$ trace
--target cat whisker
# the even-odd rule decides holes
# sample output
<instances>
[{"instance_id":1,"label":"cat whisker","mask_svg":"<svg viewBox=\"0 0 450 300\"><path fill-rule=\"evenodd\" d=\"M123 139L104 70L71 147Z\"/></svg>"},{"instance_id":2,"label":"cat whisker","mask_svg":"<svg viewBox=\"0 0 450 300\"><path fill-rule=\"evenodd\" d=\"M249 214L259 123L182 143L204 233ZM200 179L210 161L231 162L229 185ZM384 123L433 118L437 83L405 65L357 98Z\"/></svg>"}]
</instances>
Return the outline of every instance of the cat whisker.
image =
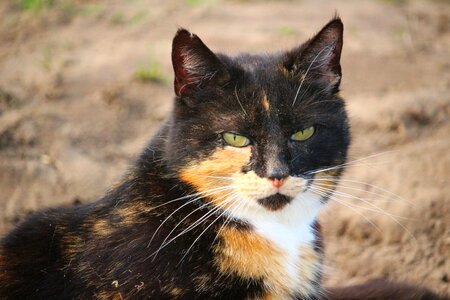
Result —
<instances>
[{"instance_id":1,"label":"cat whisker","mask_svg":"<svg viewBox=\"0 0 450 300\"><path fill-rule=\"evenodd\" d=\"M217 232L216 236L211 244L211 246L214 244L223 228L229 224L229 223L233 218L233 214L239 209L243 207L244 202L239 201L235 201L228 209L225 209L229 211L229 213L225 221L221 226ZM240 197L240 193L238 191L237 193ZM235 206L233 209L231 208L234 206Z\"/></svg>"},{"instance_id":2,"label":"cat whisker","mask_svg":"<svg viewBox=\"0 0 450 300\"><path fill-rule=\"evenodd\" d=\"M226 210L222 210L224 211L213 221L203 230L193 242L189 248L188 248L178 264L176 265L180 265L188 253L192 248L194 245L206 231L226 213ZM237 195L236 195L233 200L238 197L237 196Z\"/></svg>"},{"instance_id":3,"label":"cat whisker","mask_svg":"<svg viewBox=\"0 0 450 300\"><path fill-rule=\"evenodd\" d=\"M371 220L363 214L354 208L353 204L350 204L337 198L319 191L314 191L319 195L324 196L331 200L332 200L351 209L353 211L362 217L374 227L378 232L382 233L381 229Z\"/></svg>"},{"instance_id":4,"label":"cat whisker","mask_svg":"<svg viewBox=\"0 0 450 300\"><path fill-rule=\"evenodd\" d=\"M154 252L149 256L144 260L146 260L152 256L154 256L155 257L151 260L153 261L156 257L160 250L164 248L176 239L186 233L192 230L199 225L205 221L206 219L217 211L221 209L221 208L220 204L215 207L206 213L200 219L196 221L187 228L185 229L180 233L179 234L160 246L159 249ZM224 205L230 202L232 200L227 199L221 204Z\"/></svg>"},{"instance_id":5,"label":"cat whisker","mask_svg":"<svg viewBox=\"0 0 450 300\"><path fill-rule=\"evenodd\" d=\"M307 92L309 92L311 88L311 84L308 84L306 87L306 89L304 89L301 95L297 96L297 100L298 98L303 99L309 99L304 97L306 96L305 95L309 93ZM309 98L312 99L309 101L311 102L313 101L313 97ZM294 107L294 105L291 106Z\"/></svg>"},{"instance_id":6,"label":"cat whisker","mask_svg":"<svg viewBox=\"0 0 450 300\"><path fill-rule=\"evenodd\" d=\"M347 198L359 200L369 205L374 208L374 210L367 207L359 207L370 211L374 211L382 214L387 216L401 227L411 238L417 242L417 240L413 234L396 218L409 219L404 217L392 214L389 213L380 208L369 201L365 199L348 194L335 191L333 192L328 189L318 188L316 185L315 190L317 191L328 192L332 192L332 195L328 196L331 198L332 197L339 199L341 201L346 201L336 196L340 196L345 197ZM345 203L349 204L348 202Z\"/></svg>"},{"instance_id":7,"label":"cat whisker","mask_svg":"<svg viewBox=\"0 0 450 300\"><path fill-rule=\"evenodd\" d=\"M307 69L305 73L302 77L302 79L300 83L299 88L298 88L292 104L292 106L294 106L302 86L312 66L317 59L322 53L324 50L329 48L330 47L325 47L319 51L312 61L311 62Z\"/></svg>"},{"instance_id":8,"label":"cat whisker","mask_svg":"<svg viewBox=\"0 0 450 300\"><path fill-rule=\"evenodd\" d=\"M163 220L154 232L150 240L147 245L147 248L149 248L153 240L158 232L165 223L167 221L178 211L184 207L202 198L201 196L190 200L179 207L170 214Z\"/></svg>"},{"instance_id":9,"label":"cat whisker","mask_svg":"<svg viewBox=\"0 0 450 300\"><path fill-rule=\"evenodd\" d=\"M169 233L166 237L162 242L161 244L163 244L167 241L170 236L180 224L197 211L202 209L208 206L212 204L208 203L208 202L203 204L202 205L191 212L187 215L180 221L179 221ZM217 201L229 196L229 195L233 194L233 191L216 199L214 200Z\"/></svg>"},{"instance_id":10,"label":"cat whisker","mask_svg":"<svg viewBox=\"0 0 450 300\"><path fill-rule=\"evenodd\" d=\"M415 205L414 203L406 199L405 199L398 195L390 191L370 183L365 182L357 180L347 179L327 178L314 178L314 181L332 181L339 184L339 186L346 186L342 183L359 184L366 186L385 193L393 197L399 201L405 202L409 204L414 207Z\"/></svg>"},{"instance_id":11,"label":"cat whisker","mask_svg":"<svg viewBox=\"0 0 450 300\"><path fill-rule=\"evenodd\" d=\"M314 101L310 101L306 103L303 103L302 108L303 109L305 109L311 107L311 106L326 103L342 103L342 100L334 99L330 99L328 100L322 100Z\"/></svg>"},{"instance_id":12,"label":"cat whisker","mask_svg":"<svg viewBox=\"0 0 450 300\"><path fill-rule=\"evenodd\" d=\"M227 197L231 197L233 198L228 198L224 201L223 202L216 205L212 210L208 212L199 219L192 224L182 232L179 234L181 235L192 229L203 222L204 221L210 216L212 215L221 209L226 209L226 207L224 206L233 201L237 198L237 193L233 193Z\"/></svg>"},{"instance_id":13,"label":"cat whisker","mask_svg":"<svg viewBox=\"0 0 450 300\"><path fill-rule=\"evenodd\" d=\"M317 182L314 184L317 186L325 188L337 188L337 190L342 189L364 192L365 193L379 197L381 197L381 199L377 199L376 201L392 202L391 201L391 200L386 193L378 193L370 190L352 187L341 184L337 185L338 184L334 185L325 183L322 182L327 182L331 180L315 180L320 182ZM402 200L404 199L399 199ZM405 203L408 204L410 203Z\"/></svg>"},{"instance_id":14,"label":"cat whisker","mask_svg":"<svg viewBox=\"0 0 450 300\"><path fill-rule=\"evenodd\" d=\"M215 193L221 192L221 191L233 188L235 186L227 186L216 189L213 189L213 190L212 194L207 192L211 192L211 190L204 193L200 196L190 200L185 203L176 209L164 219L154 232L147 246L147 248L150 246L157 233L165 223L167 221L178 211L182 209L184 207L200 199L211 195Z\"/></svg>"},{"instance_id":15,"label":"cat whisker","mask_svg":"<svg viewBox=\"0 0 450 300\"><path fill-rule=\"evenodd\" d=\"M322 168L314 170L307 172L308 175L310 175L322 172L333 170L341 167L345 167L352 166L354 163L369 159L373 158L393 152L394 151L386 151L382 152L371 155L361 158L351 161L341 164L335 166Z\"/></svg>"},{"instance_id":16,"label":"cat whisker","mask_svg":"<svg viewBox=\"0 0 450 300\"><path fill-rule=\"evenodd\" d=\"M374 208L359 206L357 207L367 210L381 213L392 218L395 218L408 219L408 218L401 216L392 214L385 211L369 201L369 200L349 194L343 193L329 189L323 188L316 186L315 185L314 189L319 190L326 193L328 192L332 194L335 197L339 196L347 198L361 201L369 205Z\"/></svg>"},{"instance_id":17,"label":"cat whisker","mask_svg":"<svg viewBox=\"0 0 450 300\"><path fill-rule=\"evenodd\" d=\"M301 99L305 99L306 95L310 92L312 84L308 84L302 93L299 97ZM311 99L311 103L315 97L313 96L309 98Z\"/></svg>"},{"instance_id":18,"label":"cat whisker","mask_svg":"<svg viewBox=\"0 0 450 300\"><path fill-rule=\"evenodd\" d=\"M221 179L234 180L235 178L236 177L230 176L216 176L204 175L200 175L196 174L196 176L206 178Z\"/></svg>"},{"instance_id":19,"label":"cat whisker","mask_svg":"<svg viewBox=\"0 0 450 300\"><path fill-rule=\"evenodd\" d=\"M242 110L247 117L249 117L249 116L245 110L239 98L237 90L237 83L235 86L234 93L237 100Z\"/></svg>"},{"instance_id":20,"label":"cat whisker","mask_svg":"<svg viewBox=\"0 0 450 300\"><path fill-rule=\"evenodd\" d=\"M214 191L222 190L225 187L218 187L220 188L216 188L208 190L202 192L198 192L191 194L186 195L169 201L163 203L156 206L152 207L153 211L155 209L171 203L194 197L208 193Z\"/></svg>"}]
</instances>

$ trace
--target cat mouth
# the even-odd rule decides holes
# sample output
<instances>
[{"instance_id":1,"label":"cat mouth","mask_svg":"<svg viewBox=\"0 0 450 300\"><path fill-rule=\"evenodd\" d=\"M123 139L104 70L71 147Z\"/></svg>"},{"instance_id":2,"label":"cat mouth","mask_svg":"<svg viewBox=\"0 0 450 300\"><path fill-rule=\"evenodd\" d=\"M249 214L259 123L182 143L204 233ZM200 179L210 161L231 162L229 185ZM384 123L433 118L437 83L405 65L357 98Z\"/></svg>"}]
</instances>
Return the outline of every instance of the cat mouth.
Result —
<instances>
[{"instance_id":1,"label":"cat mouth","mask_svg":"<svg viewBox=\"0 0 450 300\"><path fill-rule=\"evenodd\" d=\"M270 196L264 198L258 199L258 203L263 206L269 210L274 211L280 210L281 209L291 202L292 198L288 196L278 193L277 193Z\"/></svg>"}]
</instances>

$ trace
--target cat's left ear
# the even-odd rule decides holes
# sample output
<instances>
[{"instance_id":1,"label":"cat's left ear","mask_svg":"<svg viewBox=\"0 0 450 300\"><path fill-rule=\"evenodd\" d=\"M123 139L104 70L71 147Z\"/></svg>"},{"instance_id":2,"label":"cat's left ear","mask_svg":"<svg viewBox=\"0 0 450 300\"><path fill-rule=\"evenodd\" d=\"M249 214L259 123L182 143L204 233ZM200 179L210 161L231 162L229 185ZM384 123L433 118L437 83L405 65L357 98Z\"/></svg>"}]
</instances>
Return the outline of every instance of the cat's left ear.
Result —
<instances>
[{"instance_id":1,"label":"cat's left ear","mask_svg":"<svg viewBox=\"0 0 450 300\"><path fill-rule=\"evenodd\" d=\"M311 39L300 47L288 53L285 61L284 66L290 73L299 78L299 80L311 79L324 85L329 92L334 93L338 91L342 75L341 70L340 60L343 43L343 24L340 18L336 17L326 25Z\"/></svg>"},{"instance_id":2,"label":"cat's left ear","mask_svg":"<svg viewBox=\"0 0 450 300\"><path fill-rule=\"evenodd\" d=\"M179 29L173 40L172 51L172 61L175 75L174 84L175 92L177 96L189 96L206 85L214 84L218 86L224 85L229 80L230 76L225 66L222 62L201 40L198 36L184 29Z\"/></svg>"}]
</instances>

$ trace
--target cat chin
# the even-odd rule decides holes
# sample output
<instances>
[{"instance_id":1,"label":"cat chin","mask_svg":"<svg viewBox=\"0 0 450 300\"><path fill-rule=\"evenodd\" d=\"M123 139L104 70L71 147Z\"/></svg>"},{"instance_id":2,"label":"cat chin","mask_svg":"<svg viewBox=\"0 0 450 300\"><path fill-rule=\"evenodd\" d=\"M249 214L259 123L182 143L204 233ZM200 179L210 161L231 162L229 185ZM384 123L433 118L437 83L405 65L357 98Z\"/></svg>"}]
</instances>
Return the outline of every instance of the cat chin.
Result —
<instances>
[{"instance_id":1,"label":"cat chin","mask_svg":"<svg viewBox=\"0 0 450 300\"><path fill-rule=\"evenodd\" d=\"M264 199L271 198L271 195L261 198L244 197L238 200L244 205L239 206L239 209L234 209L228 212L233 218L255 225L269 222L283 224L290 226L309 226L315 219L320 210L324 205L322 197L309 191L298 193L294 198L286 195L283 196L290 198L291 200L277 210L272 210L260 203L259 202Z\"/></svg>"},{"instance_id":2,"label":"cat chin","mask_svg":"<svg viewBox=\"0 0 450 300\"><path fill-rule=\"evenodd\" d=\"M292 201L292 197L287 196L279 193L277 193L270 196L263 198L257 200L259 204L263 206L265 208L271 211L275 211L283 209L284 207Z\"/></svg>"}]
</instances>

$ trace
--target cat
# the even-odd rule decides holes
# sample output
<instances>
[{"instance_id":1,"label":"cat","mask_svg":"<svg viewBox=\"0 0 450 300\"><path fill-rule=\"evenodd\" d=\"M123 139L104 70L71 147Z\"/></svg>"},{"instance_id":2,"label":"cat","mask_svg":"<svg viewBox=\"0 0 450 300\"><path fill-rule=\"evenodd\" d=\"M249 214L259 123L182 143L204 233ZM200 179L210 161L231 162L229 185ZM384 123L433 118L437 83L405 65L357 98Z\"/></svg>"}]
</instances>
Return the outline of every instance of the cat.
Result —
<instances>
[{"instance_id":1,"label":"cat","mask_svg":"<svg viewBox=\"0 0 450 300\"><path fill-rule=\"evenodd\" d=\"M321 283L324 254L317 215L326 202L343 170L350 141L349 123L344 101L338 94L342 75L340 61L343 39L343 22L336 16L312 38L297 48L284 52L260 55L244 54L234 57L213 53L196 35L180 28L173 40L172 55L175 97L173 111L134 164L121 183L96 202L67 208L55 208L33 214L6 236L0 243L0 299L319 299L364 299L385 299L401 295L385 293L380 285L362 286L359 294L347 289L325 291ZM425 290L418 290L417 297L437 296ZM326 193L320 192L316 187L325 184L330 188Z\"/></svg>"}]
</instances>

